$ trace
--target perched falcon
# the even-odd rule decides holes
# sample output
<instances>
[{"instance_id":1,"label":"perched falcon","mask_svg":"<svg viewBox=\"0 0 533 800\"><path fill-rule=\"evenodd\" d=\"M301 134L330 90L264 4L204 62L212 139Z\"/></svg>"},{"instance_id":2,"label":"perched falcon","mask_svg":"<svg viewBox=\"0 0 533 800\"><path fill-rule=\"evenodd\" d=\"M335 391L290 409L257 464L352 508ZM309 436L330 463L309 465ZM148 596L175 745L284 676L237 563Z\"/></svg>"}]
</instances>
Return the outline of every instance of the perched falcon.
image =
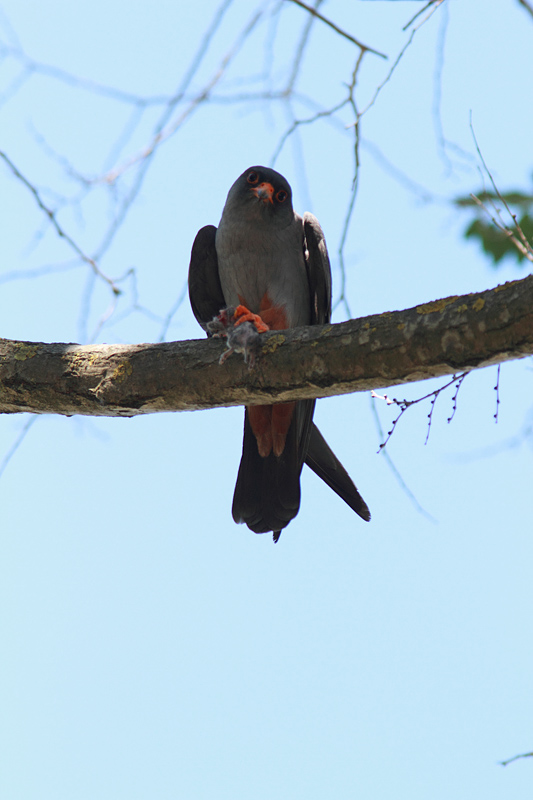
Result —
<instances>
[{"instance_id":1,"label":"perched falcon","mask_svg":"<svg viewBox=\"0 0 533 800\"><path fill-rule=\"evenodd\" d=\"M209 333L209 323L224 309L239 309L242 318L236 323L252 320L258 330L278 330L300 326L329 323L331 314L331 271L324 235L316 218L308 212L302 218L293 211L291 187L284 177L270 168L255 166L249 168L235 181L228 194L218 229L211 225L200 229L193 244L189 273L189 295L193 312L200 325ZM369 509L349 476L312 421L316 400L247 407L245 413L243 449L231 511L236 523L245 523L255 533L273 532L274 542L278 541L281 531L297 515L300 504L300 475L304 462L342 498L363 520L370 520ZM255 332L243 332L239 340L251 339ZM246 352L246 344L235 346Z\"/></svg>"}]
</instances>

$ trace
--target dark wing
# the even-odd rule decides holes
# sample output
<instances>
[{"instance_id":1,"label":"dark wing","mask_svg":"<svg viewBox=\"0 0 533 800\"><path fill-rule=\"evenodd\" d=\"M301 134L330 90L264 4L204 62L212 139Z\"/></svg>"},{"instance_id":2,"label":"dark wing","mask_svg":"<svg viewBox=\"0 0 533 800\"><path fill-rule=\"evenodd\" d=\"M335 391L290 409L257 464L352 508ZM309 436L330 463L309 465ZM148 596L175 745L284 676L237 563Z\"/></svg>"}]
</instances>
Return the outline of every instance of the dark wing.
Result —
<instances>
[{"instance_id":1,"label":"dark wing","mask_svg":"<svg viewBox=\"0 0 533 800\"><path fill-rule=\"evenodd\" d=\"M305 244L305 253L311 297L311 324L325 324L329 322L331 317L331 269L324 235L318 220L311 214L306 212L303 217Z\"/></svg>"},{"instance_id":2,"label":"dark wing","mask_svg":"<svg viewBox=\"0 0 533 800\"><path fill-rule=\"evenodd\" d=\"M324 235L317 219L307 211L302 218L303 232L303 248L310 292L310 324L322 324L329 322L331 314L331 270ZM293 503L296 507L293 516L297 514L300 498L299 478L308 450L311 431L314 426L312 422L316 400L306 400L297 402L290 433L292 437L290 441L294 472L298 476L297 493L295 485L289 486L292 490Z\"/></svg>"},{"instance_id":3,"label":"dark wing","mask_svg":"<svg viewBox=\"0 0 533 800\"><path fill-rule=\"evenodd\" d=\"M313 324L327 324L331 317L331 270L324 235L318 221L312 214L306 213L303 218L305 239L307 252L306 258L312 302L311 317ZM370 511L347 472L328 445L316 425L311 422L307 444L305 463L362 518L366 521L370 521Z\"/></svg>"},{"instance_id":4,"label":"dark wing","mask_svg":"<svg viewBox=\"0 0 533 800\"><path fill-rule=\"evenodd\" d=\"M303 215L303 245L310 292L310 324L323 324L329 322L331 315L331 269L323 231L316 217L308 212ZM298 402L297 426L298 430L298 448L299 470L301 471L307 451L316 400L307 400Z\"/></svg>"},{"instance_id":5,"label":"dark wing","mask_svg":"<svg viewBox=\"0 0 533 800\"><path fill-rule=\"evenodd\" d=\"M188 278L189 296L192 309L195 317L201 326L206 330L206 324L223 309L226 305L220 282L215 240L217 230L215 226L210 225L202 228L197 234L192 247Z\"/></svg>"}]
</instances>

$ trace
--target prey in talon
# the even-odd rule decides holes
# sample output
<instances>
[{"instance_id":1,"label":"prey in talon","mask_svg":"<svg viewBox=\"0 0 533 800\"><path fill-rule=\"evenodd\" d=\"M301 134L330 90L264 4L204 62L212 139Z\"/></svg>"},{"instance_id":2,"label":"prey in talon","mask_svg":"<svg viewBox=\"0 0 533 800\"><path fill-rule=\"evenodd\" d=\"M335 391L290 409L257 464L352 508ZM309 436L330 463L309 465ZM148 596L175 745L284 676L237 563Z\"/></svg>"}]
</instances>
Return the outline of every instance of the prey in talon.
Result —
<instances>
[{"instance_id":1,"label":"prey in talon","mask_svg":"<svg viewBox=\"0 0 533 800\"><path fill-rule=\"evenodd\" d=\"M244 360L250 371L255 365L256 354L259 348L260 339L260 335L253 323L249 321L246 321L228 330L226 343L227 349L220 357L219 364L223 364L233 352L244 354Z\"/></svg>"},{"instance_id":2,"label":"prey in talon","mask_svg":"<svg viewBox=\"0 0 533 800\"><path fill-rule=\"evenodd\" d=\"M226 338L227 350L220 356L219 363L223 364L232 353L242 353L249 370L253 369L260 341L260 334L270 329L261 319L259 315L254 314L241 305L236 308L230 307L220 310L218 315L206 324L207 333L214 338Z\"/></svg>"}]
</instances>

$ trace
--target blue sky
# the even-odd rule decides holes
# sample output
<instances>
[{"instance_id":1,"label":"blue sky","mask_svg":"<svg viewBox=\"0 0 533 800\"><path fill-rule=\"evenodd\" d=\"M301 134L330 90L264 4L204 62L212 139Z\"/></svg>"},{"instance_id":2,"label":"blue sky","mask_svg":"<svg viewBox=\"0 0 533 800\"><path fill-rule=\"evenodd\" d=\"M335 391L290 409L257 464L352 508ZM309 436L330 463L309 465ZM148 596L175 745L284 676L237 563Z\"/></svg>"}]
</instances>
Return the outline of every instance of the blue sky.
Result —
<instances>
[{"instance_id":1,"label":"blue sky","mask_svg":"<svg viewBox=\"0 0 533 800\"><path fill-rule=\"evenodd\" d=\"M369 394L358 394L319 401L315 419L372 508L373 522L365 524L307 470L302 475L302 508L277 545L231 522L231 500L241 450L242 409L155 415L128 420L48 417L38 418L1 475L0 625L3 650L0 690L0 792L10 800L116 800L120 798L292 798L520 800L531 796L533 759L502 767L497 762L532 749L531 443L521 433L531 421L531 359L502 365L498 424L494 424L496 368L479 371L465 380L451 425L451 391L439 396L426 446L428 403L416 405L403 417L387 448L413 500L383 458ZM480 290L527 274L509 261L496 271L461 234L467 221L448 201L482 186L469 119L499 187L531 190L531 18L518 2L450 1L419 29L395 72L362 120L359 189L345 249L348 306L353 317L403 308L444 296ZM266 13L216 86L213 103L202 105L158 148L126 219L99 263L106 275L127 277L117 310L103 325L110 294L51 229L28 190L1 167L0 336L29 341L155 342L184 287L192 241L200 226L217 223L231 182L251 164L269 164L290 119L283 103L222 102L228 94L277 89L285 83L306 14L288 2L280 18ZM218 4L210 1L192 8L169 2L23 3L3 0L0 24L3 45L20 46L34 63L30 74L13 50L0 62L0 147L55 208L61 224L86 253L95 253L137 170L129 169L114 193L100 182L88 193L73 172L94 179L137 154L150 140L164 106L155 102L139 118L126 98L104 95L94 84L149 98L172 95L180 85ZM347 108L336 125L323 121L305 126L285 144L275 165L291 182L296 210L313 210L323 226L331 254L336 298L340 290L339 244L353 177L352 119ZM400 30L423 3L331 0L320 9L343 29L390 57L387 61L367 53L358 74L357 107L365 108L411 33ZM317 21L297 80L293 111L299 119L342 100L358 50ZM233 0L187 93L193 97L209 82L256 8L244 0ZM173 316L166 339L200 338L200 331L185 300ZM0 460L7 454L29 419L16 416L0 419ZM433 383L390 388L390 396L415 398L440 385ZM439 95L441 128L452 145L443 159L435 111ZM388 430L395 411L377 400L382 426ZM346 318L346 306L337 305L334 321ZM170 125L187 106L185 100L170 117Z\"/></svg>"}]
</instances>

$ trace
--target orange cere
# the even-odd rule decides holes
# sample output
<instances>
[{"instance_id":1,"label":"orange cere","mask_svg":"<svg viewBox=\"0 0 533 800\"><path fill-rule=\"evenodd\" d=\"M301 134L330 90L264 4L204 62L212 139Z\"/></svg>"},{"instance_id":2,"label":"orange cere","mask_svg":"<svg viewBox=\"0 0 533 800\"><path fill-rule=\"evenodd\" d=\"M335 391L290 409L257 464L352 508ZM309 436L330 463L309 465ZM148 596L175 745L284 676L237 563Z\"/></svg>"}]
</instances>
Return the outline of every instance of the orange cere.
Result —
<instances>
[{"instance_id":1,"label":"orange cere","mask_svg":"<svg viewBox=\"0 0 533 800\"><path fill-rule=\"evenodd\" d=\"M259 185L250 189L256 196L256 197L264 202L268 202L273 204L274 187L269 182L264 182Z\"/></svg>"}]
</instances>

